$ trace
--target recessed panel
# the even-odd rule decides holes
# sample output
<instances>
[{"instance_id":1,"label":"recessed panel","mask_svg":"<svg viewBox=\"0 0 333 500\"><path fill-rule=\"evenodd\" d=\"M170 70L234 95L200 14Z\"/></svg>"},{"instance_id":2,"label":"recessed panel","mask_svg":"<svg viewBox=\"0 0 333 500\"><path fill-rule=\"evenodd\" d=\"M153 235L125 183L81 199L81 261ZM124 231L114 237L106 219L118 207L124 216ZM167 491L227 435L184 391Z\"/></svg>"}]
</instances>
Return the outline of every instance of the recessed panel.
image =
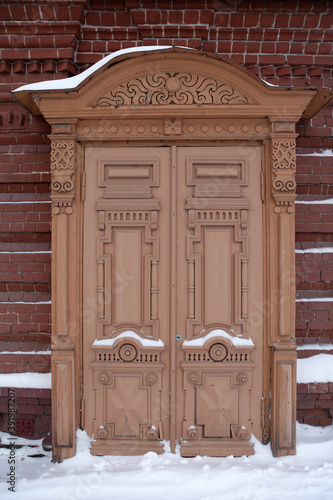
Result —
<instances>
[{"instance_id":1,"label":"recessed panel","mask_svg":"<svg viewBox=\"0 0 333 500\"><path fill-rule=\"evenodd\" d=\"M123 230L117 229L115 232L115 263L113 279L113 293L115 309L115 318L116 326L120 326L123 323L130 323L141 326L142 302L142 256L141 229L133 229Z\"/></svg>"},{"instance_id":2,"label":"recessed panel","mask_svg":"<svg viewBox=\"0 0 333 500\"><path fill-rule=\"evenodd\" d=\"M108 166L108 164L105 168L105 173L106 179L123 179L134 178L140 179L144 178L149 179L151 176L151 172L152 168L148 166L137 166L133 165L123 166Z\"/></svg>"},{"instance_id":3,"label":"recessed panel","mask_svg":"<svg viewBox=\"0 0 333 500\"><path fill-rule=\"evenodd\" d=\"M204 297L205 325L216 323L231 325L232 278L231 229L204 229L204 239L205 243L204 248L204 275L204 288L205 286Z\"/></svg>"},{"instance_id":4,"label":"recessed panel","mask_svg":"<svg viewBox=\"0 0 333 500\"><path fill-rule=\"evenodd\" d=\"M198 387L196 391L196 424L204 426L204 437L227 438L231 438L231 425L237 424L239 419L238 412L238 398L239 396L238 389L231 388L231 380L230 376L206 376L204 379L203 387Z\"/></svg>"},{"instance_id":5,"label":"recessed panel","mask_svg":"<svg viewBox=\"0 0 333 500\"><path fill-rule=\"evenodd\" d=\"M148 389L140 387L140 376L123 376L114 376L114 387L107 389L106 405L107 409L106 424L110 424L114 425L114 437L140 437L140 426L148 424L148 397L147 393Z\"/></svg>"},{"instance_id":6,"label":"recessed panel","mask_svg":"<svg viewBox=\"0 0 333 500\"><path fill-rule=\"evenodd\" d=\"M240 178L241 170L241 165L237 165L233 166L220 164L221 165L214 165L207 164L203 165L196 165L194 170L195 174L195 178L206 178L210 179L219 178Z\"/></svg>"}]
</instances>

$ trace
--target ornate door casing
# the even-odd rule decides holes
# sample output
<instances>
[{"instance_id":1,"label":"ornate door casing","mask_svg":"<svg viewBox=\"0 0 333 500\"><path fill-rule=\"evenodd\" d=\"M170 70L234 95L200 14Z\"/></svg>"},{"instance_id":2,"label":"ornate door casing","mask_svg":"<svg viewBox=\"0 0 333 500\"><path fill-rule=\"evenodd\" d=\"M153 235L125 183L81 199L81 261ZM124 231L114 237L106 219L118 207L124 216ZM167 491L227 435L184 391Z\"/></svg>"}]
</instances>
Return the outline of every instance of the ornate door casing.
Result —
<instances>
[{"instance_id":1,"label":"ornate door casing","mask_svg":"<svg viewBox=\"0 0 333 500\"><path fill-rule=\"evenodd\" d=\"M83 418L87 413L82 391L82 375L83 321L92 306L84 302L82 291L82 251L85 235L83 228L83 209L86 190L84 151L91 146L171 147L177 146L250 148L260 148L262 165L260 186L262 203L262 268L263 302L252 313L252 322L262 325L262 418L256 417L256 438L270 441L275 456L295 454L295 434L296 356L294 332L294 211L295 185L295 123L302 117L311 118L332 96L331 92L309 88L284 89L268 86L239 65L212 55L184 49L156 47L145 53L146 48L117 52L79 77L59 85L46 84L21 87L14 94L15 98L35 114L42 114L52 126L51 144L51 190L53 217L52 230L53 251L52 258L52 359L53 447L54 459L59 460L75 454L75 429L86 425ZM141 280L147 280L150 288L150 305L136 305L131 312L131 324L144 324L157 343L158 322L156 315L156 271L161 255L154 234L157 219L163 212L149 195L159 184L152 167L146 171L141 167L142 177L135 187L143 194L138 204L133 204L130 217L139 209L149 214L142 225L133 222L133 231L129 235L118 226L114 218L107 221L101 196L98 225L112 228L99 242L100 253L108 246L107 237L120 249L140 243L147 273ZM216 232L214 224L207 228L204 242L200 241L202 207L193 205L195 198L210 199L202 191L204 171L189 167L186 182L194 194L186 203L187 221L190 236L184 257L187 262L186 300L188 305L187 332L198 334L195 300L193 272L203 248L230 242L241 281L248 266L243 230L246 223L246 206L235 206L230 214L238 212L240 218L234 226L232 243L229 228ZM229 407L234 408L235 395L240 387L251 388L251 366L248 362L255 350L236 354L248 357L242 371L236 377L225 369L199 370L195 365L183 380L187 396L201 402L195 417L198 426L204 426L208 437L227 432L222 420L217 427L209 418L211 404L205 404L218 396L211 388L218 387L218 394L228 394ZM147 402L157 397L161 383L162 364L151 377L149 370L128 372L127 379L116 371L110 379L94 365L95 382L109 388L106 401L112 401L117 387L129 400L139 392ZM109 264L107 254L99 253L97 262L99 279L96 292L100 298L98 329L108 335L113 328L124 321L124 307L120 301L115 305L117 318L102 308L103 302L108 292L103 285L103 274ZM165 351L157 344L153 353L134 338L132 348L114 343L114 352L120 364L133 355L154 356L157 364ZM116 189L123 197L129 184L119 180L116 169L110 168L105 179L100 171L95 183L113 198ZM241 282L242 292L232 320L242 336L246 335L246 281ZM218 348L204 342L205 355L227 360L236 347L224 340ZM198 353L196 345L184 345L182 363L184 374ZM136 426L134 418L132 428L113 428L114 433L145 433L154 440L155 429ZM235 200L244 180L242 170L235 168L230 188ZM175 335L177 311L170 306L170 321ZM222 214L225 206L212 206L212 224L217 213ZM171 291L176 277L176 267L170 267ZM136 282L129 289L127 300L134 300ZM218 302L214 298L208 317L213 318ZM189 438L195 440L200 429L188 429ZM176 213L176 198L171 196L170 214ZM171 217L170 234L175 235L176 219ZM171 156L171 171L176 173L176 156ZM130 273L139 265L134 260L125 271ZM234 437L242 439L243 429L234 429ZM200 446L193 445L188 454L200 452ZM226 367L226 361L216 361L213 366ZM158 421L160 414L147 415L147 421L152 418ZM100 353L98 344L94 352L98 363ZM142 200L150 200L147 208ZM173 442L177 435L169 435ZM194 415L187 414L189 422ZM170 411L173 421L178 421Z\"/></svg>"}]
</instances>

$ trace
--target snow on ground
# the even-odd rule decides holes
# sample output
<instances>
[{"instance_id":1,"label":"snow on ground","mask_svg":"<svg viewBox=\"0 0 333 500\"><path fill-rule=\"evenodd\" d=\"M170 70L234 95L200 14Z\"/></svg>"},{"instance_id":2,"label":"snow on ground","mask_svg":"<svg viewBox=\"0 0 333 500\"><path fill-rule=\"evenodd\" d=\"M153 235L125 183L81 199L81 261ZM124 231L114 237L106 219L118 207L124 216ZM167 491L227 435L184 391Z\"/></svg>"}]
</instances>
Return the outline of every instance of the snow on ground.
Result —
<instances>
[{"instance_id":1,"label":"snow on ground","mask_svg":"<svg viewBox=\"0 0 333 500\"><path fill-rule=\"evenodd\" d=\"M24 447L16 451L16 488L15 493L8 491L6 481L9 466L7 462L11 450L0 448L0 499L5 500L16 498L20 500L162 500L273 500L278 499L333 500L333 426L320 428L297 423L297 456L273 458L269 446L264 446L255 440L255 455L250 457L241 457L211 458L205 457L183 458L178 453L172 454L167 450L162 456L150 451L142 456L113 456L95 457L89 454L89 439L83 431L78 431L78 451L76 456L59 464L51 463L51 453L43 451L39 442L33 442L40 446L35 448ZM28 456L40 453L45 457L33 458ZM11 436L1 433L2 442Z\"/></svg>"}]
</instances>

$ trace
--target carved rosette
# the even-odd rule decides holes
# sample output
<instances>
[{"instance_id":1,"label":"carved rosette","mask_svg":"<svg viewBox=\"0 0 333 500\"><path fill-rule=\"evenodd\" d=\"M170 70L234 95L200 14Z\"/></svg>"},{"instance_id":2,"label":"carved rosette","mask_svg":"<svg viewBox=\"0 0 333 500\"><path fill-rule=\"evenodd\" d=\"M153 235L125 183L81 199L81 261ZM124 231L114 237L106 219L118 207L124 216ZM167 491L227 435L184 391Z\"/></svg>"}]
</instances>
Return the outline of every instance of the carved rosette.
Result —
<instances>
[{"instance_id":1,"label":"carved rosette","mask_svg":"<svg viewBox=\"0 0 333 500\"><path fill-rule=\"evenodd\" d=\"M75 140L53 139L51 145L51 196L53 203L53 213L56 215L62 212L66 214L71 214L73 210L72 208L72 204L74 197L74 171L75 149Z\"/></svg>"},{"instance_id":2,"label":"carved rosette","mask_svg":"<svg viewBox=\"0 0 333 500\"><path fill-rule=\"evenodd\" d=\"M295 196L296 183L295 181L296 159L296 143L294 139L284 138L279 139L274 139L272 143L272 165L273 169L272 192L275 203L274 212L279 214L281 211L281 207L286 207L287 213L292 213L294 210L293 204Z\"/></svg>"},{"instance_id":3,"label":"carved rosette","mask_svg":"<svg viewBox=\"0 0 333 500\"><path fill-rule=\"evenodd\" d=\"M146 435L148 439L153 440L158 439L158 433L156 429L157 428L152 427L147 430Z\"/></svg>"},{"instance_id":4,"label":"carved rosette","mask_svg":"<svg viewBox=\"0 0 333 500\"><path fill-rule=\"evenodd\" d=\"M106 439L108 437L109 433L108 429L104 426L102 426L98 429L97 434L100 439Z\"/></svg>"},{"instance_id":5,"label":"carved rosette","mask_svg":"<svg viewBox=\"0 0 333 500\"><path fill-rule=\"evenodd\" d=\"M191 426L187 431L187 437L190 439L197 439L199 437L199 433L198 429L194 426Z\"/></svg>"}]
</instances>

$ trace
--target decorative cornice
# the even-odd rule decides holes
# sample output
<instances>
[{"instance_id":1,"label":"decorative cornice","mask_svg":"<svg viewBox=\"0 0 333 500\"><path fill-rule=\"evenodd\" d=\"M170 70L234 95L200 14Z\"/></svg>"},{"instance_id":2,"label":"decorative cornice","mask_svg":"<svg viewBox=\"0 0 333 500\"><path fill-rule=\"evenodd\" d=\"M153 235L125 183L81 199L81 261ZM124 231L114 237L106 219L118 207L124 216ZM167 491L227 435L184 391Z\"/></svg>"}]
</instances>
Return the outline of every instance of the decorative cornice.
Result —
<instances>
[{"instance_id":1,"label":"decorative cornice","mask_svg":"<svg viewBox=\"0 0 333 500\"><path fill-rule=\"evenodd\" d=\"M248 98L232 86L212 78L189 73L171 72L153 74L145 75L129 80L118 85L102 96L94 103L93 107L100 106L111 106L115 107L128 106L167 105L171 104L182 105L188 105L241 104L249 104Z\"/></svg>"},{"instance_id":2,"label":"decorative cornice","mask_svg":"<svg viewBox=\"0 0 333 500\"><path fill-rule=\"evenodd\" d=\"M203 138L209 137L218 138L232 138L236 137L246 140L254 135L259 138L267 138L269 135L269 125L267 121L263 120L229 120L197 118L180 118L172 117L167 119L158 118L143 120L133 119L119 120L99 120L83 121L78 123L77 130L78 138L84 140L86 139L111 140L122 138L136 138L140 139L168 137L171 135L189 138L194 138L198 137Z\"/></svg>"}]
</instances>

